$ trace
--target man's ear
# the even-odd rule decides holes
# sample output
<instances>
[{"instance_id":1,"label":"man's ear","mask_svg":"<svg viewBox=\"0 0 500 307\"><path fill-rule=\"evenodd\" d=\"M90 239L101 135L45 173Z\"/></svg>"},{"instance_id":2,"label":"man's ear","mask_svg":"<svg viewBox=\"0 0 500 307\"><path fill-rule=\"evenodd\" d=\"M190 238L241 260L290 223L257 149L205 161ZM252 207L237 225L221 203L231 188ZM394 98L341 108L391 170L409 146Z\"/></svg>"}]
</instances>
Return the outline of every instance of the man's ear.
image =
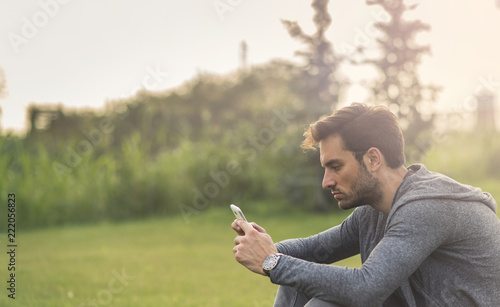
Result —
<instances>
[{"instance_id":1,"label":"man's ear","mask_svg":"<svg viewBox=\"0 0 500 307\"><path fill-rule=\"evenodd\" d=\"M379 149L375 147L370 147L366 153L365 152L364 158L365 166L366 164L368 170L375 171L377 171L381 166L383 162L383 156Z\"/></svg>"}]
</instances>

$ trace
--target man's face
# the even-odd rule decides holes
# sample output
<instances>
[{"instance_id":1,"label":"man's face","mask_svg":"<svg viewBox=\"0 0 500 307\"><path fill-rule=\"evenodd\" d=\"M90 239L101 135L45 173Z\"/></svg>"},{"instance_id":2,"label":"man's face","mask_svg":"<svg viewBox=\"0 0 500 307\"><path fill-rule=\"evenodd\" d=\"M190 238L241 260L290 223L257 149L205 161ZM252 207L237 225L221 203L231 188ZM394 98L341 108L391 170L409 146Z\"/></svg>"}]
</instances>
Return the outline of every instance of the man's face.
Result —
<instances>
[{"instance_id":1,"label":"man's face","mask_svg":"<svg viewBox=\"0 0 500 307\"><path fill-rule=\"evenodd\" d=\"M344 149L342 138L338 135L332 135L320 142L320 161L325 170L322 186L325 189L330 189L340 208L345 210L364 205L374 205L382 200L381 182L370 173L369 173L364 164L362 166L355 158L353 153Z\"/></svg>"}]
</instances>

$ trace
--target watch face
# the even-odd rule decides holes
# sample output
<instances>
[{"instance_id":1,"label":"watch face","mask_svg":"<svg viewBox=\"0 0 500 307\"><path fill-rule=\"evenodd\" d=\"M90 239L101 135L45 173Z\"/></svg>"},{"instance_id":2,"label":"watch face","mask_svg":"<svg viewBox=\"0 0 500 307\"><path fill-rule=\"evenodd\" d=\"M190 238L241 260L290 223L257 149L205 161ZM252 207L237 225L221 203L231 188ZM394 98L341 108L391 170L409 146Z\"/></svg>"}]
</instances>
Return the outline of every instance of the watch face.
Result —
<instances>
[{"instance_id":1,"label":"watch face","mask_svg":"<svg viewBox=\"0 0 500 307\"><path fill-rule=\"evenodd\" d=\"M264 260L263 265L263 269L266 270L272 270L276 265L277 264L280 257L280 255L272 254L273 255L270 255Z\"/></svg>"}]
</instances>

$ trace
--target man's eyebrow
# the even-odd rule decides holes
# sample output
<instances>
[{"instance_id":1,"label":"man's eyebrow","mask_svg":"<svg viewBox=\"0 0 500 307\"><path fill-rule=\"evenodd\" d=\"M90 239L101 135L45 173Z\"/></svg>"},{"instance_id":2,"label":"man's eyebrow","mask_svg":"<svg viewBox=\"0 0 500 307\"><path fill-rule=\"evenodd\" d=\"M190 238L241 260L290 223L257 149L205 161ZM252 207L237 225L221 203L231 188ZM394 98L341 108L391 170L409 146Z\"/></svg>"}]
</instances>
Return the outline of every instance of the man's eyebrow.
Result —
<instances>
[{"instance_id":1,"label":"man's eyebrow","mask_svg":"<svg viewBox=\"0 0 500 307\"><path fill-rule=\"evenodd\" d=\"M329 160L324 164L321 166L324 168L332 166L334 164L341 163L341 160L339 159L331 159Z\"/></svg>"}]
</instances>

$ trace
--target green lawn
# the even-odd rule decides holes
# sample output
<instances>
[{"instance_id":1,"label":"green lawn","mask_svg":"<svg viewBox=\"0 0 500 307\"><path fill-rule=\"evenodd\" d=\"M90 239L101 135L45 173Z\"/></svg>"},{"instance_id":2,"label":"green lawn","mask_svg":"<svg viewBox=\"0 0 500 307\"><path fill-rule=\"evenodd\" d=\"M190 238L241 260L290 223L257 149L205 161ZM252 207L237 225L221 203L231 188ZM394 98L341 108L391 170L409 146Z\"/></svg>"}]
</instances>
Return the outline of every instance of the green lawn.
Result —
<instances>
[{"instance_id":1,"label":"green lawn","mask_svg":"<svg viewBox=\"0 0 500 307\"><path fill-rule=\"evenodd\" d=\"M7 265L9 260L7 253L2 251L0 258L3 285L0 300L0 306L155 306L270 306L277 288L265 277L251 273L233 259L232 244L235 235L230 226L234 217L228 208L202 211L199 215L190 217L188 224L181 216L113 224L77 226L17 233L16 276L16 300L9 299L6 284L8 277ZM290 214L284 217L267 217L245 209L248 219L260 223L276 241L288 238L308 236L340 223L345 215L324 215ZM344 261L341 265L359 266L359 258ZM4 233L2 244L6 250Z\"/></svg>"}]
</instances>

